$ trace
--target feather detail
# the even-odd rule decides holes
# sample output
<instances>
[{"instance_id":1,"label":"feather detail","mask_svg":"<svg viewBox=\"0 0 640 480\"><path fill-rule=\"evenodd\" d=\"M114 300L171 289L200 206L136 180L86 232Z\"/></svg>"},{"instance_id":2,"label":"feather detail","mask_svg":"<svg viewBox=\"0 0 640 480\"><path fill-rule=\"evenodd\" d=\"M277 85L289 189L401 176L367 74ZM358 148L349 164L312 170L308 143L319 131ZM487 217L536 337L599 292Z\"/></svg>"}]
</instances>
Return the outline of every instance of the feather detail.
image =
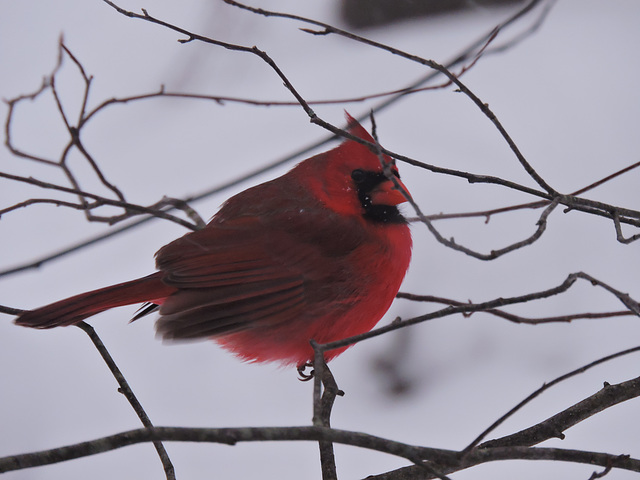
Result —
<instances>
[{"instance_id":1,"label":"feather detail","mask_svg":"<svg viewBox=\"0 0 640 480\"><path fill-rule=\"evenodd\" d=\"M106 310L121 306L145 302L158 303L175 291L175 289L163 283L161 274L157 272L146 277L77 295L22 314L15 322L18 325L42 329L52 328L58 326L67 326L76 324L85 319Z\"/></svg>"}]
</instances>

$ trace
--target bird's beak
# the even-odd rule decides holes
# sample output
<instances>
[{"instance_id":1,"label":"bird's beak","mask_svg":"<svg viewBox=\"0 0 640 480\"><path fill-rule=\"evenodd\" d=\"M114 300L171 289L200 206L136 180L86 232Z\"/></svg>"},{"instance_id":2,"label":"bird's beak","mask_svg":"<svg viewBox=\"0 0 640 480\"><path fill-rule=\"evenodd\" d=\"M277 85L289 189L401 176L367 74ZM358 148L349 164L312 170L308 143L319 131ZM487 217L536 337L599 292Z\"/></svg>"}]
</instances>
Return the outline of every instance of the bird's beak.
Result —
<instances>
[{"instance_id":1,"label":"bird's beak","mask_svg":"<svg viewBox=\"0 0 640 480\"><path fill-rule=\"evenodd\" d=\"M389 179L376 186L370 193L371 203L374 205L397 205L405 202L412 198L408 190L399 178L394 178L395 182Z\"/></svg>"}]
</instances>

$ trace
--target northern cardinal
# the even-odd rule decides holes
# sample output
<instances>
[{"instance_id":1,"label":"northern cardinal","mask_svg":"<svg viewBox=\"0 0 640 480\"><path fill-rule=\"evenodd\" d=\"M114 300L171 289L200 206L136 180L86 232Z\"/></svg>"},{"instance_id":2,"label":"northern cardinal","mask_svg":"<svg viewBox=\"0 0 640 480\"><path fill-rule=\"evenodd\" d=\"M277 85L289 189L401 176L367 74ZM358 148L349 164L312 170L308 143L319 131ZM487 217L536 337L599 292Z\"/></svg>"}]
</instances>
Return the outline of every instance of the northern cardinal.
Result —
<instances>
[{"instance_id":1,"label":"northern cardinal","mask_svg":"<svg viewBox=\"0 0 640 480\"><path fill-rule=\"evenodd\" d=\"M168 340L211 338L244 360L259 362L275 361L300 367L314 359L310 339L324 344L371 330L390 307L409 266L412 242L408 225L398 208L407 198L385 174L380 159L406 193L393 160L386 156L379 156L368 147L352 140L347 140L334 149L307 159L282 176L244 191L230 198L202 230L189 233L161 248L156 255L157 272L145 277L74 296L22 314L16 320L16 324L43 329L76 324L88 317L114 307L145 302L150 304L136 318L157 309L160 315L156 327L159 335ZM350 134L373 143L373 139L363 127L347 114ZM326 352L327 361L344 351L347 347Z\"/></svg>"}]
</instances>

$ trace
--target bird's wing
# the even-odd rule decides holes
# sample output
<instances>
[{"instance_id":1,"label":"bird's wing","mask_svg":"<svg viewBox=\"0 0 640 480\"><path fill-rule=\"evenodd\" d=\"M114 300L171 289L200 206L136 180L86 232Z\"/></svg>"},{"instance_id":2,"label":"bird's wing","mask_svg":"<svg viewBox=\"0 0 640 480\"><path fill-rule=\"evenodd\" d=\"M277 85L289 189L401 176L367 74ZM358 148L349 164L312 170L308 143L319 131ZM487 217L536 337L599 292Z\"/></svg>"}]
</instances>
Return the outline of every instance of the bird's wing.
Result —
<instances>
[{"instance_id":1,"label":"bird's wing","mask_svg":"<svg viewBox=\"0 0 640 480\"><path fill-rule=\"evenodd\" d=\"M159 334L168 339L185 339L215 336L238 332L254 326L277 325L305 315L319 304L330 302L345 292L340 283L348 284L350 273L340 266L339 259L352 251L357 244L357 238L346 237L347 229L323 210L312 209L301 214L299 210L271 212L267 215L242 216L223 221L213 221L205 229L186 235L164 247L157 253L157 266L164 273L163 282L179 290L164 301L160 309L161 316L157 326Z\"/></svg>"}]
</instances>

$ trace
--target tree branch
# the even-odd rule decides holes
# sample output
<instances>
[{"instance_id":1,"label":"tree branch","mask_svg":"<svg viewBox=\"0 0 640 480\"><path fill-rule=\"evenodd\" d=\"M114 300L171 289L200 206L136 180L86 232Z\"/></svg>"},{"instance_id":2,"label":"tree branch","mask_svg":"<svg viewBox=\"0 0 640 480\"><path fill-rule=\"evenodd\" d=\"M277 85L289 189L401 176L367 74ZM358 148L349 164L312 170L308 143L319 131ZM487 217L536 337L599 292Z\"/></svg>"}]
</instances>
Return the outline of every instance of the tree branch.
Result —
<instances>
[{"instance_id":1,"label":"tree branch","mask_svg":"<svg viewBox=\"0 0 640 480\"><path fill-rule=\"evenodd\" d=\"M610 292L626 306L632 314L640 316L640 308L637 302L627 294L623 293L583 272L570 273L561 284L555 287L545 290L514 297L500 298L480 303L460 304L415 317L407 320L395 321L388 325L374 329L362 334L318 346L323 351L346 347L367 339L379 336L388 332L438 318L441 318L455 314L468 314L482 311L493 310L502 306L528 302L534 300L546 298L557 295L566 291L579 279L583 279Z\"/></svg>"},{"instance_id":2,"label":"tree branch","mask_svg":"<svg viewBox=\"0 0 640 480\"><path fill-rule=\"evenodd\" d=\"M501 447L481 449L475 449L464 458L464 463L460 462L460 453L449 450L415 446L363 433L316 426L304 427L264 427L218 428L156 427L149 429L132 430L94 440L43 451L0 458L0 473L56 463L97 454L136 444L155 441L167 441L209 443L232 445L243 442L270 441L325 441L364 448L389 454L415 461L427 461L445 467L455 465L457 470L488 462L511 459L544 460L556 460L612 467L632 471L640 472L640 460L623 455L614 455L603 453L552 448L512 447ZM369 478L384 478L379 476Z\"/></svg>"},{"instance_id":3,"label":"tree branch","mask_svg":"<svg viewBox=\"0 0 640 480\"><path fill-rule=\"evenodd\" d=\"M146 428L153 428L153 424L122 373L104 344L91 325L83 321L76 325L85 332L90 339L119 385L119 392L123 394L134 410L139 419ZM167 480L175 480L176 477L173 465L164 446L161 441L155 440L153 444L158 454L163 466Z\"/></svg>"}]
</instances>

